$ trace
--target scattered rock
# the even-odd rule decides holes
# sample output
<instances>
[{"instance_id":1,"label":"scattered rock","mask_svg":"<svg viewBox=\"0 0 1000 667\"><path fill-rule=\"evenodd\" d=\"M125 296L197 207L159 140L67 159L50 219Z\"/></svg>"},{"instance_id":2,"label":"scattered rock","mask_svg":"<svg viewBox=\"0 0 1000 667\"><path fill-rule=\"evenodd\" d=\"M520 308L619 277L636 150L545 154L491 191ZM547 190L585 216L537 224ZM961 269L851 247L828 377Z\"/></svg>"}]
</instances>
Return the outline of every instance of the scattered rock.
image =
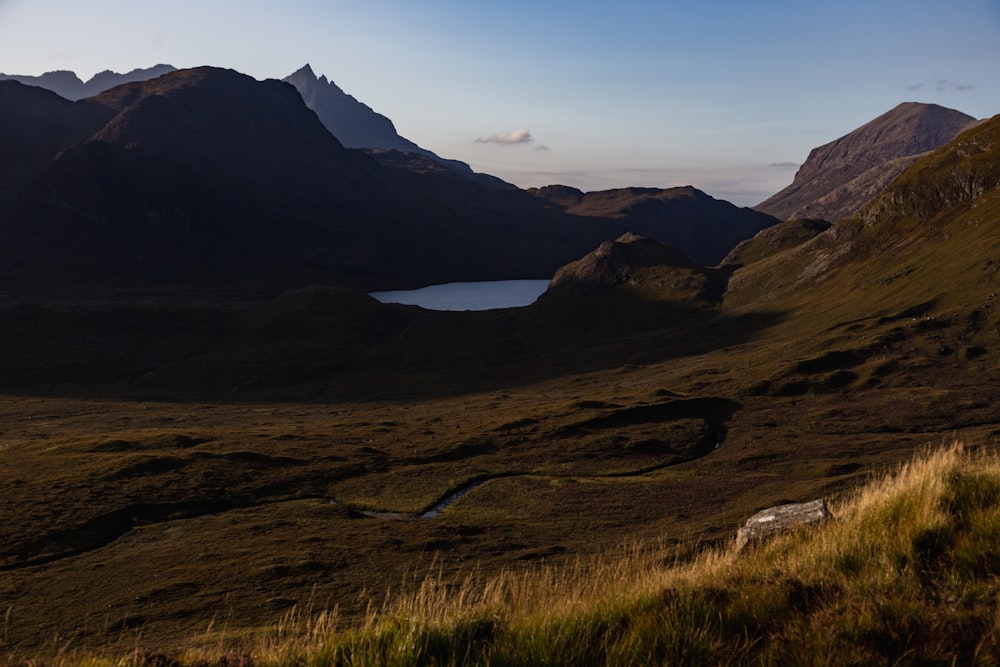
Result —
<instances>
[{"instance_id":1,"label":"scattered rock","mask_svg":"<svg viewBox=\"0 0 1000 667\"><path fill-rule=\"evenodd\" d=\"M800 526L813 525L833 518L824 499L820 499L809 502L776 506L761 511L755 514L738 530L736 538L736 547L739 552L750 542L761 542L779 534L790 532Z\"/></svg>"}]
</instances>

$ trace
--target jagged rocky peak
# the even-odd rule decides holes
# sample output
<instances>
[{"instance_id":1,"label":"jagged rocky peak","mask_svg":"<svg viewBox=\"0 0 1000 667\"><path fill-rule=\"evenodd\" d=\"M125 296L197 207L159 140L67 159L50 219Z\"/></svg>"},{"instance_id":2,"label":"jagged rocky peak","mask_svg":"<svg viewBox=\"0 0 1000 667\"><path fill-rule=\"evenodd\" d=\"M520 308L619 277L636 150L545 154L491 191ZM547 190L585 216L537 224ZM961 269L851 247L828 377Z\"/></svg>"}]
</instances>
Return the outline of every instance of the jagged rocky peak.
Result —
<instances>
[{"instance_id":1,"label":"jagged rocky peak","mask_svg":"<svg viewBox=\"0 0 1000 667\"><path fill-rule=\"evenodd\" d=\"M419 152L421 148L398 134L391 120L345 92L333 82L317 77L310 64L306 65L284 79L298 90L307 106L313 110L327 129L347 147L367 149L390 149Z\"/></svg>"},{"instance_id":2,"label":"jagged rocky peak","mask_svg":"<svg viewBox=\"0 0 1000 667\"><path fill-rule=\"evenodd\" d=\"M345 147L384 152L374 154L377 160L385 157L384 151L397 151L422 155L433 160L466 179L487 186L508 188L512 186L498 178L485 174L475 173L469 165L461 161L444 158L399 135L391 120L342 90L336 83L327 79L325 75L317 77L311 66L307 64L283 80L295 87L308 107L314 111L328 131L340 140ZM399 167L398 161L391 166Z\"/></svg>"},{"instance_id":3,"label":"jagged rocky peak","mask_svg":"<svg viewBox=\"0 0 1000 667\"><path fill-rule=\"evenodd\" d=\"M308 63L284 79L290 83L292 79L297 78L302 79L306 81L319 83L325 85L332 85L340 90L336 85L329 81L325 75L319 75L317 76L309 63Z\"/></svg>"}]
</instances>

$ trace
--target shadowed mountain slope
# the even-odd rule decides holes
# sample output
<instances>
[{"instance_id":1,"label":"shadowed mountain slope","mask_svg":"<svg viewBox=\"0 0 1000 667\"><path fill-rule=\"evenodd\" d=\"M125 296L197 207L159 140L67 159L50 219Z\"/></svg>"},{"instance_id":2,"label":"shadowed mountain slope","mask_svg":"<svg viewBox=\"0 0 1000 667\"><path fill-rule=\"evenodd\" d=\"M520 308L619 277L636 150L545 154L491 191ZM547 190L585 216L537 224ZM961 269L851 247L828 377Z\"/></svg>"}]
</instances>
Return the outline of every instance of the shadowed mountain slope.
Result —
<instances>
[{"instance_id":1,"label":"shadowed mountain slope","mask_svg":"<svg viewBox=\"0 0 1000 667\"><path fill-rule=\"evenodd\" d=\"M0 81L0 143L3 147L0 157L0 196L10 195L10 188L22 185L49 160L66 147L83 140L99 129L112 115L106 108L84 102L71 102L50 91L12 81Z\"/></svg>"},{"instance_id":2,"label":"shadowed mountain slope","mask_svg":"<svg viewBox=\"0 0 1000 667\"><path fill-rule=\"evenodd\" d=\"M971 116L933 104L903 103L841 138L812 150L791 185L753 208L784 220L796 218L815 218L834 221L852 216L876 196L897 176L921 155L943 145L976 122Z\"/></svg>"},{"instance_id":3,"label":"shadowed mountain slope","mask_svg":"<svg viewBox=\"0 0 1000 667\"><path fill-rule=\"evenodd\" d=\"M690 186L664 189L635 187L585 193L567 186L549 186L528 191L549 202L569 214L581 218L603 218L622 222L627 225L625 230L651 237L680 249L691 261L706 266L717 265L737 243L774 224L776 220L771 216L716 199Z\"/></svg>"},{"instance_id":4,"label":"shadowed mountain slope","mask_svg":"<svg viewBox=\"0 0 1000 667\"><path fill-rule=\"evenodd\" d=\"M483 196L479 184L383 166L366 154L345 148L319 121L290 84L272 80L261 82L229 70L198 68L116 88L77 104L10 82L3 87L18 97L0 113L15 120L11 132L26 128L24 160L7 153L3 170L25 185L17 194L9 187L5 253L39 273L123 275L127 273L161 279L214 275L231 281L281 275L294 283L314 281L399 285L494 277L549 276L556 267L582 252L583 243L595 244L613 233L599 223L578 225L514 188ZM46 113L22 113L29 98Z\"/></svg>"}]
</instances>

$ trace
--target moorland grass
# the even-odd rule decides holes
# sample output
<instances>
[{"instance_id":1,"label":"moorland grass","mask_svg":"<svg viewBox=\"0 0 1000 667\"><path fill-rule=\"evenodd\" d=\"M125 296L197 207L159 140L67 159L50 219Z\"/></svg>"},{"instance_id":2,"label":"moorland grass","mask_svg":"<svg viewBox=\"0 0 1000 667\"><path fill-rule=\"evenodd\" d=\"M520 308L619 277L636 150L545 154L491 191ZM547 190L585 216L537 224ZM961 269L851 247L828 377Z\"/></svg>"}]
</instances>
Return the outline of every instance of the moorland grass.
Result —
<instances>
[{"instance_id":1,"label":"moorland grass","mask_svg":"<svg viewBox=\"0 0 1000 667\"><path fill-rule=\"evenodd\" d=\"M529 572L507 573L484 580L474 576L456 584L431 576L410 592L389 596L358 625L345 627L335 612L291 611L282 622L253 637L234 640L218 632L193 639L189 648L169 657L142 652L115 658L73 656L55 659L54 664L123 665L143 664L364 665L848 665L998 664L1000 655L1000 458L992 451L956 445L926 452L831 504L836 520L737 552L733 546L707 548L692 560L678 561L664 547L636 546L596 560L561 567L541 565Z\"/></svg>"}]
</instances>

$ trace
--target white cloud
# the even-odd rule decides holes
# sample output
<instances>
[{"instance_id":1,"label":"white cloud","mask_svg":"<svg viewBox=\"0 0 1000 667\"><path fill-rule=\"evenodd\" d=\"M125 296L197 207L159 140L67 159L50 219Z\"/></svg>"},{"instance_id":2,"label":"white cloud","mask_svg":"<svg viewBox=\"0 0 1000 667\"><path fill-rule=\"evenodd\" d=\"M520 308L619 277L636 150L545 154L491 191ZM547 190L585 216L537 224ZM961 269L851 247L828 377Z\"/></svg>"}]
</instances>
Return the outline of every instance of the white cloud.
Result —
<instances>
[{"instance_id":1,"label":"white cloud","mask_svg":"<svg viewBox=\"0 0 1000 667\"><path fill-rule=\"evenodd\" d=\"M526 129L519 129L510 132L494 134L484 138L480 137L475 140L476 143L491 143L501 145L508 145L527 144L533 141L530 131Z\"/></svg>"},{"instance_id":2,"label":"white cloud","mask_svg":"<svg viewBox=\"0 0 1000 667\"><path fill-rule=\"evenodd\" d=\"M941 92L952 90L959 92L966 92L974 89L973 84L963 83L958 83L943 79L932 83L936 91ZM922 89L926 84L922 82L913 85L907 86L905 90L916 91Z\"/></svg>"}]
</instances>

